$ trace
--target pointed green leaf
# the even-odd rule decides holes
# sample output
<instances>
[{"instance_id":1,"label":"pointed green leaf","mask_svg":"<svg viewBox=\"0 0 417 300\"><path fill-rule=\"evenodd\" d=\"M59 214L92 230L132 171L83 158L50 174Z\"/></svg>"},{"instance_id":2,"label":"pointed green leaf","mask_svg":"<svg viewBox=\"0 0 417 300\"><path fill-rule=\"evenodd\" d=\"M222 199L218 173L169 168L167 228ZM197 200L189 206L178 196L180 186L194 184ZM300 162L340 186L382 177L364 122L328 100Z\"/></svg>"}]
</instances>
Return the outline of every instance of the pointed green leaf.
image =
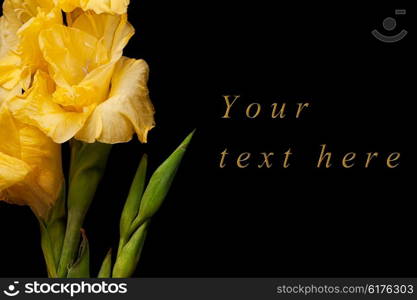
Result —
<instances>
[{"instance_id":1,"label":"pointed green leaf","mask_svg":"<svg viewBox=\"0 0 417 300\"><path fill-rule=\"evenodd\" d=\"M110 249L107 254L103 262L98 275L98 278L111 278L112 257L112 249Z\"/></svg>"},{"instance_id":2,"label":"pointed green leaf","mask_svg":"<svg viewBox=\"0 0 417 300\"><path fill-rule=\"evenodd\" d=\"M145 241L149 225L149 221L147 221L134 233L127 244L122 247L118 256L116 260L115 265L113 269L113 278L127 278L131 276L134 272L139 261L141 254Z\"/></svg>"},{"instance_id":3,"label":"pointed green leaf","mask_svg":"<svg viewBox=\"0 0 417 300\"><path fill-rule=\"evenodd\" d=\"M81 230L82 239L80 245L78 255L78 257L74 264L70 267L68 271L67 278L90 278L90 263L89 244L86 236L84 230Z\"/></svg>"},{"instance_id":4,"label":"pointed green leaf","mask_svg":"<svg viewBox=\"0 0 417 300\"><path fill-rule=\"evenodd\" d=\"M142 224L152 217L159 209L167 195L180 164L194 133L193 131L169 157L155 172L152 176L148 185L143 195L140 205L139 213L133 222L129 232L134 232Z\"/></svg>"}]
</instances>

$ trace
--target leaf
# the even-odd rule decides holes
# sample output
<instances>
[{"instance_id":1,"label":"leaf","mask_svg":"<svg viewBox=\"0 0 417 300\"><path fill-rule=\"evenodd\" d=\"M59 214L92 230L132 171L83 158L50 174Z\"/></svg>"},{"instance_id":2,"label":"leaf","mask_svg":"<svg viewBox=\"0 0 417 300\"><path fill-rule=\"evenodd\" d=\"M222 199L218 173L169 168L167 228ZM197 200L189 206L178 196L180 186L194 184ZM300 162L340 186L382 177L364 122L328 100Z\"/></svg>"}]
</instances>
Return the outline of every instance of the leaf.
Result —
<instances>
[{"instance_id":1,"label":"leaf","mask_svg":"<svg viewBox=\"0 0 417 300\"><path fill-rule=\"evenodd\" d=\"M100 269L98 276L98 278L111 278L112 259L112 249L109 249Z\"/></svg>"},{"instance_id":2,"label":"leaf","mask_svg":"<svg viewBox=\"0 0 417 300\"><path fill-rule=\"evenodd\" d=\"M84 230L82 228L81 230L81 234L82 238L79 249L78 256L78 257L74 264L70 267L68 271L67 278L90 278L90 273L89 266L90 262L89 251L89 244Z\"/></svg>"}]
</instances>

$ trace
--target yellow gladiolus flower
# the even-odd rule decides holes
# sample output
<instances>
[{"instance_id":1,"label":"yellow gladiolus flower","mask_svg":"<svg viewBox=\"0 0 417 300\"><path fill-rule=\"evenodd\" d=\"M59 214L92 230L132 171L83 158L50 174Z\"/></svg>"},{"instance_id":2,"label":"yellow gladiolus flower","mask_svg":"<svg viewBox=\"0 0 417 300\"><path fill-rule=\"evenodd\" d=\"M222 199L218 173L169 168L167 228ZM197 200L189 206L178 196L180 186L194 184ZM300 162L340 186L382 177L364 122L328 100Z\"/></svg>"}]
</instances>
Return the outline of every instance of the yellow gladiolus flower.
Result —
<instances>
[{"instance_id":1,"label":"yellow gladiolus flower","mask_svg":"<svg viewBox=\"0 0 417 300\"><path fill-rule=\"evenodd\" d=\"M148 68L145 62L132 59L121 58L123 49L134 32L133 28L127 21L127 15L96 14L88 11L79 15L70 26L55 25L48 29L42 31L39 37L40 48L48 66L50 76L43 72L37 72L31 88L22 96L17 97L11 101L10 108L16 118L23 122L37 127L59 144L74 137L85 142L119 143L129 141L135 131L142 142L146 142L147 133L154 125L153 115L154 111L146 88Z\"/></svg>"},{"instance_id":2,"label":"yellow gladiolus flower","mask_svg":"<svg viewBox=\"0 0 417 300\"><path fill-rule=\"evenodd\" d=\"M66 12L70 12L77 8L80 8L85 11L87 10L91 10L98 14L104 13L115 14L125 14L130 1L128 0L55 0L56 4Z\"/></svg>"},{"instance_id":3,"label":"yellow gladiolus flower","mask_svg":"<svg viewBox=\"0 0 417 300\"><path fill-rule=\"evenodd\" d=\"M54 143L38 129L21 123L14 120L3 101L0 110L0 150L0 200L15 204L24 205L29 205L38 217L46 218L50 209L58 198L62 186L63 178L61 164L60 146Z\"/></svg>"}]
</instances>

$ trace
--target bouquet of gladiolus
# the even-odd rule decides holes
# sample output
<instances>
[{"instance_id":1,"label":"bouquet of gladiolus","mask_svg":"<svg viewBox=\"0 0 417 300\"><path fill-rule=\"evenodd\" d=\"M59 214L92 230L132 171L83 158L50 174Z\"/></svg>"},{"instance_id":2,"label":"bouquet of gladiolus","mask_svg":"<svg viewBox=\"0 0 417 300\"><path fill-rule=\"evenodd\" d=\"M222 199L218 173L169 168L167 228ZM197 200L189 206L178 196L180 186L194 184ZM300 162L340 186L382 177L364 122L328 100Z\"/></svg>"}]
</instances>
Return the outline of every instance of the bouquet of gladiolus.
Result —
<instances>
[{"instance_id":1,"label":"bouquet of gladiolus","mask_svg":"<svg viewBox=\"0 0 417 300\"><path fill-rule=\"evenodd\" d=\"M105 168L112 144L128 142L136 132L141 143L146 143L148 131L154 127L154 109L147 90L148 66L145 61L122 56L123 49L134 33L134 29L127 19L127 7L130 0L5 0L3 4L3 14L0 18L0 199L13 204L28 205L39 221L41 233L41 244L49 277L89 278L90 274L88 241L82 225ZM110 252L104 259L98 277L130 277L137 266L150 221L162 203L168 191L192 134L191 134L153 174L147 183L146 179L147 157L143 157L136 173L121 216L120 225L120 240L116 255ZM68 177L63 175L60 145L68 141L71 148L71 157Z\"/></svg>"}]
</instances>

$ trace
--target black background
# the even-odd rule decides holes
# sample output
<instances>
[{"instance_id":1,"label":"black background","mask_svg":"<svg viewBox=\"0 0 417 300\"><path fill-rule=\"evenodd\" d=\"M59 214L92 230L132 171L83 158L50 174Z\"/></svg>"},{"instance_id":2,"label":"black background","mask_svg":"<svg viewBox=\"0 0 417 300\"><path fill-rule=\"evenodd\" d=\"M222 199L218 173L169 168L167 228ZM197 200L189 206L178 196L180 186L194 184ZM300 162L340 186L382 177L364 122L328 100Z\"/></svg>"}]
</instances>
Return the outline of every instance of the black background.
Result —
<instances>
[{"instance_id":1,"label":"black background","mask_svg":"<svg viewBox=\"0 0 417 300\"><path fill-rule=\"evenodd\" d=\"M160 212L154 217L136 276L416 276L415 215L413 204L415 196L414 152L410 142L415 139L414 105L415 89L411 81L415 79L415 31L410 22L414 11L408 10L406 16L398 16L396 33L403 27L410 32L405 39L395 44L383 44L369 33L376 28L387 34L382 27L382 19L394 15L395 8L409 8L397 1L384 5L378 2L348 1L333 3L301 1L174 1L138 0L130 4L129 17L137 32L124 52L127 56L146 59L151 69L149 85L156 112L157 127L150 133L148 145L141 145L137 141L114 146L106 174L85 224L92 252L93 274L97 272L108 248L117 246L118 219L131 181L143 151L150 155L150 169L155 169L191 130L198 128L171 191ZM0 275L8 277L46 276L39 244L38 224L29 209L0 203L1 244L0 249ZM240 152L250 151L256 160L258 152L274 152L281 156L290 146L294 153L290 168L283 170L277 160L271 169L258 169L255 160L248 169L239 170L233 161ZM332 169L315 169L315 161L324 142L334 154ZM272 102L287 102L289 109L287 120L269 119ZM225 107L222 95L241 95L230 120L222 119ZM387 169L382 158L391 152L402 152L400 168ZM252 121L244 116L246 105L253 102L262 103L261 116ZM358 159L354 169L342 169L340 161L343 154L357 151ZM293 116L296 102L311 102L311 108L298 121ZM378 151L381 157L368 169L363 168L365 153ZM231 154L226 169L218 168L220 154L226 147Z\"/></svg>"}]
</instances>

